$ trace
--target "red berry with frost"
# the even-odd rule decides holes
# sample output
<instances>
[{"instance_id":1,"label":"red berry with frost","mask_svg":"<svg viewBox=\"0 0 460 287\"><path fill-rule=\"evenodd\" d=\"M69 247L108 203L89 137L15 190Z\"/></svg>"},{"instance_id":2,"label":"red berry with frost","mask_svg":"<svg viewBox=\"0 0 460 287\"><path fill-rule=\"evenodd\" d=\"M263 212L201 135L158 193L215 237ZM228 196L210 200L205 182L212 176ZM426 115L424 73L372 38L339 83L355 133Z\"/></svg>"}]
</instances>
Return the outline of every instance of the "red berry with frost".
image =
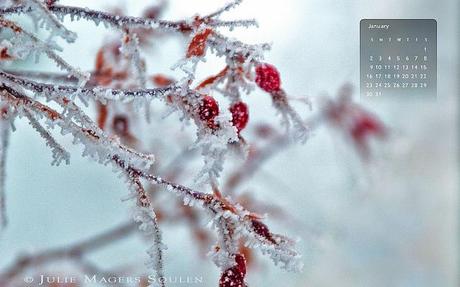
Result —
<instances>
[{"instance_id":1,"label":"red berry with frost","mask_svg":"<svg viewBox=\"0 0 460 287\"><path fill-rule=\"evenodd\" d=\"M234 104L229 109L232 115L232 123L237 129L238 133L245 128L248 122L249 118L249 113L248 108L246 104L242 102L238 102Z\"/></svg>"},{"instance_id":2,"label":"red berry with frost","mask_svg":"<svg viewBox=\"0 0 460 287\"><path fill-rule=\"evenodd\" d=\"M229 268L223 272L219 281L219 287L245 287L244 280L244 276L242 272L240 272L237 266L232 266L234 267Z\"/></svg>"},{"instance_id":3,"label":"red berry with frost","mask_svg":"<svg viewBox=\"0 0 460 287\"><path fill-rule=\"evenodd\" d=\"M245 257L241 254L236 254L235 257L236 266L238 270L242 273L243 277L246 275L246 261Z\"/></svg>"},{"instance_id":4,"label":"red berry with frost","mask_svg":"<svg viewBox=\"0 0 460 287\"><path fill-rule=\"evenodd\" d=\"M257 66L255 70L256 72L256 80L255 78L256 83L260 88L269 93L272 93L280 90L281 86L280 74L277 69L272 64L262 63Z\"/></svg>"},{"instance_id":5,"label":"red berry with frost","mask_svg":"<svg viewBox=\"0 0 460 287\"><path fill-rule=\"evenodd\" d=\"M214 122L215 117L218 116L219 112L219 107L217 102L214 98L209 96L205 96L202 101L202 102L199 107L198 113L201 120L207 122L208 126L211 128L215 128L216 126Z\"/></svg>"}]
</instances>

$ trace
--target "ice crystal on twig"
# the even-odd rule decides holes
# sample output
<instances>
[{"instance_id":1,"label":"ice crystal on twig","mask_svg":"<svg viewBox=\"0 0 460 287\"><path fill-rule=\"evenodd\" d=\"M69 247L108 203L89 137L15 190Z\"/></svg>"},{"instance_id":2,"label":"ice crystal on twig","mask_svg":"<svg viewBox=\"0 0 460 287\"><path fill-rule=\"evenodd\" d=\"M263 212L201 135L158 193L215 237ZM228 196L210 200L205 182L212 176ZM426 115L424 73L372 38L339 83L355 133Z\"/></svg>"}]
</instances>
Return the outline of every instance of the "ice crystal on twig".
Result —
<instances>
[{"instance_id":1,"label":"ice crystal on twig","mask_svg":"<svg viewBox=\"0 0 460 287\"><path fill-rule=\"evenodd\" d=\"M145 65L142 60L140 55L139 46L139 41L138 37L136 33L132 33L127 29L124 34L120 51L129 59L135 72L135 77L139 88L145 88L146 84Z\"/></svg>"},{"instance_id":2,"label":"ice crystal on twig","mask_svg":"<svg viewBox=\"0 0 460 287\"><path fill-rule=\"evenodd\" d=\"M156 214L152 208L151 203L141 182L138 175L130 170L128 173L129 180L132 181L132 188L134 193L136 193L137 201L137 207L134 214L134 220L140 224L139 229L143 231L148 236L153 236L153 245L146 251L151 259L147 262L147 266L155 270L157 278L164 278L163 261L163 251L168 248L162 243L162 235L159 226ZM165 282L160 280L160 286L165 287Z\"/></svg>"},{"instance_id":3,"label":"ice crystal on twig","mask_svg":"<svg viewBox=\"0 0 460 287\"><path fill-rule=\"evenodd\" d=\"M41 137L45 139L47 145L51 148L53 155L53 160L51 165L59 165L64 160L66 164L70 164L70 154L59 144L56 141L51 135L34 117L28 110L24 110L24 114L28 119L32 127L39 133Z\"/></svg>"},{"instance_id":4,"label":"ice crystal on twig","mask_svg":"<svg viewBox=\"0 0 460 287\"><path fill-rule=\"evenodd\" d=\"M42 27L52 32L52 36L57 35L65 39L69 43L74 43L77 37L77 34L69 30L58 20L56 16L49 11L46 5L42 2L38 0L27 0L26 3L25 9L30 10L29 16L33 18L35 23L38 27L42 28Z\"/></svg>"},{"instance_id":5,"label":"ice crystal on twig","mask_svg":"<svg viewBox=\"0 0 460 287\"><path fill-rule=\"evenodd\" d=\"M206 16L205 18L210 18L217 17L224 13L234 8L239 5L244 1L242 0L234 0L232 1L231 1L221 8L214 12Z\"/></svg>"},{"instance_id":6,"label":"ice crystal on twig","mask_svg":"<svg viewBox=\"0 0 460 287\"><path fill-rule=\"evenodd\" d=\"M31 52L35 53L35 57L37 60L41 53L45 53L51 60L55 62L58 67L70 73L79 79L82 85L85 83L89 76L88 74L81 72L79 68L75 68L53 51L61 49L53 42L46 43L42 41L34 35L28 32L14 22L5 19L0 17L0 26L7 28L14 32L14 34L18 37L14 39L21 39L17 44L27 45Z\"/></svg>"},{"instance_id":7,"label":"ice crystal on twig","mask_svg":"<svg viewBox=\"0 0 460 287\"><path fill-rule=\"evenodd\" d=\"M148 100L165 97L169 94L173 92L178 88L174 85L163 88L151 89L141 89L129 90L105 88L100 87L90 88L81 88L73 86L61 85L56 85L41 83L11 75L4 72L0 72L0 76L4 81L8 81L9 83L18 85L35 93L51 97L62 95L64 93L68 95L73 95L73 98L77 96L82 99L89 100L93 99L102 101L111 100L119 101L127 103L140 98Z\"/></svg>"}]
</instances>

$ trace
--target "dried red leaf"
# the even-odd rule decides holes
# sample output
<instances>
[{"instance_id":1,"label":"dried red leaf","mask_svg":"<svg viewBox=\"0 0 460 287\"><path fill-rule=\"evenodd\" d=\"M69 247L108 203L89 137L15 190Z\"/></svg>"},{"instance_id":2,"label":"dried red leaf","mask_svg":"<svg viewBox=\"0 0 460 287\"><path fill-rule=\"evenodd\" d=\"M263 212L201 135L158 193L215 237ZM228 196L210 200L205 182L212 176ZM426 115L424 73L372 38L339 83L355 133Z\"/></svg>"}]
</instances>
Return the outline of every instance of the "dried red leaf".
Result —
<instances>
[{"instance_id":1,"label":"dried red leaf","mask_svg":"<svg viewBox=\"0 0 460 287\"><path fill-rule=\"evenodd\" d=\"M216 75L209 77L199 84L196 88L196 90L198 90L210 85L214 84L214 83L222 78L226 75L229 68L227 65L225 68Z\"/></svg>"},{"instance_id":2,"label":"dried red leaf","mask_svg":"<svg viewBox=\"0 0 460 287\"><path fill-rule=\"evenodd\" d=\"M8 49L5 47L3 47L0 51L0 60L10 60L14 58L12 56L8 54Z\"/></svg>"},{"instance_id":3,"label":"dried red leaf","mask_svg":"<svg viewBox=\"0 0 460 287\"><path fill-rule=\"evenodd\" d=\"M3 106L0 110L0 118L5 119L7 119L8 118L9 110L7 106Z\"/></svg>"},{"instance_id":4,"label":"dried red leaf","mask_svg":"<svg viewBox=\"0 0 460 287\"><path fill-rule=\"evenodd\" d=\"M98 103L98 115L97 120L99 128L100 128L103 130L104 130L106 121L108 116L108 106L100 103Z\"/></svg>"},{"instance_id":5,"label":"dried red leaf","mask_svg":"<svg viewBox=\"0 0 460 287\"><path fill-rule=\"evenodd\" d=\"M104 66L104 53L103 49L99 49L96 55L95 70L96 73L101 72L101 71Z\"/></svg>"},{"instance_id":6,"label":"dried red leaf","mask_svg":"<svg viewBox=\"0 0 460 287\"><path fill-rule=\"evenodd\" d=\"M166 76L161 74L157 74L157 75L152 76L151 81L158 87L165 87L170 85L174 83L174 80Z\"/></svg>"},{"instance_id":7,"label":"dried red leaf","mask_svg":"<svg viewBox=\"0 0 460 287\"><path fill-rule=\"evenodd\" d=\"M213 30L209 28L206 29L196 34L191 41L188 47L188 50L186 56L187 58L196 57L200 57L204 55L206 47L206 42L208 38L213 32Z\"/></svg>"}]
</instances>

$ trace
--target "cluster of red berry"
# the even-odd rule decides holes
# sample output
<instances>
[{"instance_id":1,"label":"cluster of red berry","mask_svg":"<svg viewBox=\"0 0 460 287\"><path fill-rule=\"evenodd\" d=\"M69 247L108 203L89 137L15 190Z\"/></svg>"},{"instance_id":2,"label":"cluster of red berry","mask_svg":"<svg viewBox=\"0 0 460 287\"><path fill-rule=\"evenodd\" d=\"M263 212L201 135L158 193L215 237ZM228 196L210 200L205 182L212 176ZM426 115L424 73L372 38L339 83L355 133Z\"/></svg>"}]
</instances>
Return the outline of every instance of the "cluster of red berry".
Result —
<instances>
[{"instance_id":1,"label":"cluster of red berry","mask_svg":"<svg viewBox=\"0 0 460 287\"><path fill-rule=\"evenodd\" d=\"M209 96L205 96L203 99L198 111L200 119L205 122L206 122L209 128L213 129L218 128L214 120L219 114L219 106L217 102L213 97ZM248 122L249 118L249 111L247 105L243 102L239 101L231 105L229 109L232 115L232 124L237 128L238 134L245 128Z\"/></svg>"},{"instance_id":2,"label":"cluster of red berry","mask_svg":"<svg viewBox=\"0 0 460 287\"><path fill-rule=\"evenodd\" d=\"M281 82L279 73L273 65L262 63L257 65L255 70L256 74L255 83L263 90L269 93L275 93L281 90ZM207 123L208 127L214 130L217 126L214 120L219 114L219 106L216 100L210 96L205 96L202 101L198 113L201 120ZM247 105L243 101L239 101L232 104L229 109L232 115L232 123L236 128L239 134L246 126L249 120L249 110Z\"/></svg>"}]
</instances>

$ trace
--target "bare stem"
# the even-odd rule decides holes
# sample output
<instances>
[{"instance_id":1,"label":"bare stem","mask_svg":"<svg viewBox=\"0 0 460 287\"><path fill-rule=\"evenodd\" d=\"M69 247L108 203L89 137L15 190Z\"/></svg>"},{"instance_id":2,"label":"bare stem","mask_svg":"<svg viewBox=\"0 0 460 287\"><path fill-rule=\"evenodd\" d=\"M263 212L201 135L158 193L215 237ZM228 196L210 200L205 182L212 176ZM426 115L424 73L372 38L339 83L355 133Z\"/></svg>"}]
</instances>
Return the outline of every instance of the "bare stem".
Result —
<instances>
[{"instance_id":1,"label":"bare stem","mask_svg":"<svg viewBox=\"0 0 460 287\"><path fill-rule=\"evenodd\" d=\"M42 83L20 77L0 71L0 78L6 80L10 83L15 84L32 91L36 93L54 94L59 95L65 94L69 95L77 93L86 95L90 98L95 99L118 100L127 102L136 99L142 98L148 100L159 98L163 98L167 95L176 91L179 87L172 85L162 88L146 89L128 90L103 88L99 87L95 88L80 88L73 86Z\"/></svg>"},{"instance_id":2,"label":"bare stem","mask_svg":"<svg viewBox=\"0 0 460 287\"><path fill-rule=\"evenodd\" d=\"M149 19L140 17L116 15L106 12L94 10L87 8L83 8L71 6L55 5L48 7L49 11L61 17L68 15L70 15L71 19L78 18L76 19L82 18L94 22L96 25L102 22L116 29L133 28L158 29L168 31L187 32L191 30L192 28L188 22L184 20L180 21L173 21ZM248 20L225 22L227 21L208 21L213 17L218 15L231 8L228 7L207 16L208 22L208 26L239 26L256 25L255 20ZM0 15L15 14L26 14L31 12L31 6L20 5L19 6L9 7L0 9Z\"/></svg>"},{"instance_id":3,"label":"bare stem","mask_svg":"<svg viewBox=\"0 0 460 287\"><path fill-rule=\"evenodd\" d=\"M81 241L72 244L68 246L44 250L34 254L19 257L16 261L6 268L4 272L0 276L0 286L4 286L18 275L22 273L29 267L43 265L57 260L74 259L78 259L95 250L99 249L108 245L113 244L131 234L137 230L137 225L133 222L127 222L109 230Z\"/></svg>"}]
</instances>

